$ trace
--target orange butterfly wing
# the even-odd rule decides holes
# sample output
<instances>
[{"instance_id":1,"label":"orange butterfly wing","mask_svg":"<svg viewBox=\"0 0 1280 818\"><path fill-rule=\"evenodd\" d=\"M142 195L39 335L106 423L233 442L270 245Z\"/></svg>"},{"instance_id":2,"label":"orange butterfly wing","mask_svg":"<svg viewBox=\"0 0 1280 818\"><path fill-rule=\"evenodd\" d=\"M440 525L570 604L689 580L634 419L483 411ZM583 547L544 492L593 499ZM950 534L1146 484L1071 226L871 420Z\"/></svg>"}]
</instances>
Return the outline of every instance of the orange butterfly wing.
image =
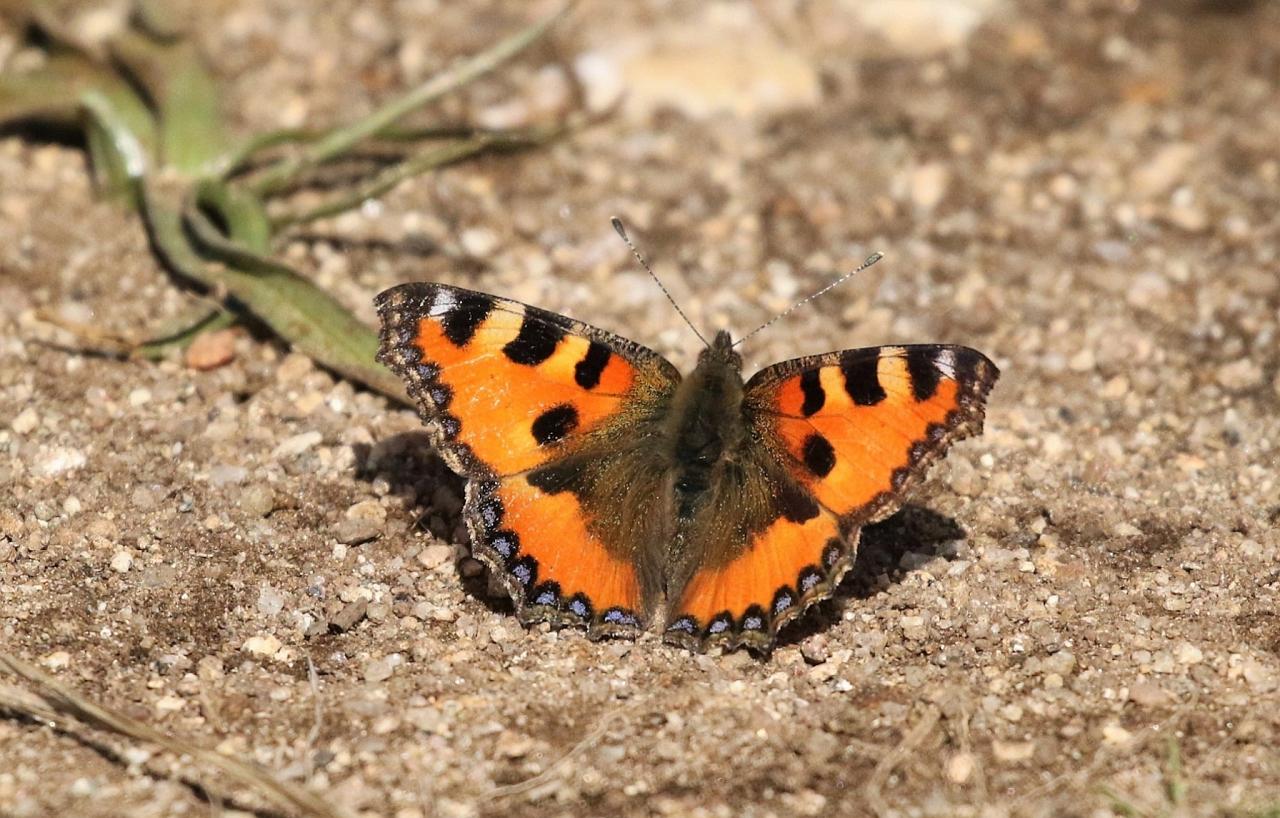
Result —
<instances>
[{"instance_id":1,"label":"orange butterfly wing","mask_svg":"<svg viewBox=\"0 0 1280 818\"><path fill-rule=\"evenodd\" d=\"M375 303L383 323L379 358L405 380L438 450L452 469L469 480L465 508L474 553L498 576L512 597L521 620L587 624L593 636L642 625L644 596L636 566L638 545L618 526L601 525L606 510L592 506L590 492L568 490L545 477L559 464L589 452L596 474L608 474L623 430L658 414L679 380L679 373L656 353L618 337L559 315L482 293L438 284L405 284L379 294Z\"/></svg>"},{"instance_id":2,"label":"orange butterfly wing","mask_svg":"<svg viewBox=\"0 0 1280 818\"><path fill-rule=\"evenodd\" d=\"M853 561L861 527L894 513L908 490L953 441L981 432L986 397L999 375L996 365L976 350L954 346L922 345L851 350L787 361L762 370L747 383L744 404L754 446L766 477L772 471L774 509L747 533L746 542L732 554L709 554L708 566L691 575L668 618L667 636L677 643L702 646L711 641L768 649L779 627L814 602L829 595ZM728 521L711 520L705 526L713 531ZM722 516L738 512L727 505Z\"/></svg>"}]
</instances>

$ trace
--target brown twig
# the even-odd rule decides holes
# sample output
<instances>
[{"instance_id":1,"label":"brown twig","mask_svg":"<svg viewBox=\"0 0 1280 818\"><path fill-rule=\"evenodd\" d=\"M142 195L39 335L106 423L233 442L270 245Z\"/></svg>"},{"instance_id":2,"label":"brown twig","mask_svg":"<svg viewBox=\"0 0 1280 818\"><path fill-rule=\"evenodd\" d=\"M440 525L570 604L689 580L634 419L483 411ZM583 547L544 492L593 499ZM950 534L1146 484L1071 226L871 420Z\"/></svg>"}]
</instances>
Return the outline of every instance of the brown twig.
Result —
<instances>
[{"instance_id":1,"label":"brown twig","mask_svg":"<svg viewBox=\"0 0 1280 818\"><path fill-rule=\"evenodd\" d=\"M346 813L308 790L281 780L259 767L199 746L191 742L168 735L143 722L92 701L29 663L12 655L0 653L0 670L25 681L30 687L13 695L14 688L0 689L0 707L23 716L53 723L58 729L69 730L74 721L132 739L157 745L172 753L190 758L253 790L274 803L289 808L308 818L345 818Z\"/></svg>"}]
</instances>

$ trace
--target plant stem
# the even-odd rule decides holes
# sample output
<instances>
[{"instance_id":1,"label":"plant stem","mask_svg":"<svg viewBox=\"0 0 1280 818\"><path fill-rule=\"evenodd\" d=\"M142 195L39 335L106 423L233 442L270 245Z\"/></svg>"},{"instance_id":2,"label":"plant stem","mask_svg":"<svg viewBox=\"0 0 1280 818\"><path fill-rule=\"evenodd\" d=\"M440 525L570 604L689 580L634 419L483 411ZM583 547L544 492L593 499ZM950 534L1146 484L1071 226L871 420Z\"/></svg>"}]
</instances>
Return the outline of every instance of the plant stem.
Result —
<instances>
[{"instance_id":1,"label":"plant stem","mask_svg":"<svg viewBox=\"0 0 1280 818\"><path fill-rule=\"evenodd\" d=\"M433 77L422 84L388 103L370 115L347 126L333 131L297 155L280 161L266 170L253 185L254 191L263 198L286 187L302 173L322 163L342 155L360 142L378 133L412 111L425 105L491 71L518 54L539 38L568 11L570 4L566 3L559 10L481 53L465 60L453 68Z\"/></svg>"},{"instance_id":2,"label":"plant stem","mask_svg":"<svg viewBox=\"0 0 1280 818\"><path fill-rule=\"evenodd\" d=\"M272 232L277 233L290 226L309 222L328 217L357 208L366 201L380 196L410 178L473 156L491 148L510 148L543 143L561 131L557 129L549 135L532 133L525 138L514 138L509 134L481 134L429 149L411 156L405 160L378 173L351 191L301 213L283 214L271 220Z\"/></svg>"}]
</instances>

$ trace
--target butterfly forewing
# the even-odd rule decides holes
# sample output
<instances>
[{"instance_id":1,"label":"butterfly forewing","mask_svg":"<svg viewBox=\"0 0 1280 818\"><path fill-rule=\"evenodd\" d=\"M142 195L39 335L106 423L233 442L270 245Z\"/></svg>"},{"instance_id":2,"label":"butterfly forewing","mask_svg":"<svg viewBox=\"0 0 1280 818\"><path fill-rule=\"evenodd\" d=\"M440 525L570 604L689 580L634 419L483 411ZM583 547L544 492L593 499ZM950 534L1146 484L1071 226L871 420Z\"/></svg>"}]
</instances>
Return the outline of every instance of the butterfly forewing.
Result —
<instances>
[{"instance_id":1,"label":"butterfly forewing","mask_svg":"<svg viewBox=\"0 0 1280 818\"><path fill-rule=\"evenodd\" d=\"M513 597L521 618L586 623L594 635L639 627L646 595L638 572L639 546L630 521L608 508L613 495L606 490L632 462L638 434L659 418L680 375L656 353L606 332L556 314L478 292L436 284L405 284L382 293L375 302L383 324L379 358L406 381L437 447L453 469L469 479L465 511L476 555L489 565Z\"/></svg>"},{"instance_id":2,"label":"butterfly forewing","mask_svg":"<svg viewBox=\"0 0 1280 818\"><path fill-rule=\"evenodd\" d=\"M807 487L827 510L860 524L885 517L899 507L904 491L952 441L981 432L986 397L999 374L994 364L981 353L963 346L914 345L856 349L787 361L762 370L746 386L746 403L755 430L798 481Z\"/></svg>"}]
</instances>

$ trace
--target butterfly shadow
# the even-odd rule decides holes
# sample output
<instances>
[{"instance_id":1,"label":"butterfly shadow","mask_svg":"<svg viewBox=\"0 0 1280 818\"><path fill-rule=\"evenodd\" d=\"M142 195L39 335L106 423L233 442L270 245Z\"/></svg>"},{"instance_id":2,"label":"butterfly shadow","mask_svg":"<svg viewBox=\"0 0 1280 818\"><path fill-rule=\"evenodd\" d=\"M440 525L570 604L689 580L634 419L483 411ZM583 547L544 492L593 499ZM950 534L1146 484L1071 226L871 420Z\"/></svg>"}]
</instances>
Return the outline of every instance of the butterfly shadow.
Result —
<instances>
[{"instance_id":1,"label":"butterfly shadow","mask_svg":"<svg viewBox=\"0 0 1280 818\"><path fill-rule=\"evenodd\" d=\"M864 600L899 583L911 569L937 558L948 560L956 558L956 544L967 536L965 531L954 519L922 505L907 504L887 519L864 528L853 567L845 576L832 597L819 603L805 615L782 630L777 643L778 647L798 643L813 635L826 631L841 618L846 599Z\"/></svg>"},{"instance_id":2,"label":"butterfly shadow","mask_svg":"<svg viewBox=\"0 0 1280 818\"><path fill-rule=\"evenodd\" d=\"M393 435L380 439L373 444L359 443L353 445L356 478L372 484L382 484L376 491L402 499L407 512L415 514L414 526L428 531L438 540L449 543L459 542L459 532L465 532L462 509L466 481L452 472L433 447L426 432L413 431Z\"/></svg>"},{"instance_id":3,"label":"butterfly shadow","mask_svg":"<svg viewBox=\"0 0 1280 818\"><path fill-rule=\"evenodd\" d=\"M357 478L370 483L384 481L386 493L402 499L407 514L414 514L413 527L429 532L437 542L466 547L469 555L470 542L463 512L466 480L452 472L434 448L427 433L415 431L391 435L372 444L356 444L353 448ZM456 566L463 591L495 613L512 614L515 607L505 595L491 593L486 573L477 561L466 556Z\"/></svg>"}]
</instances>

